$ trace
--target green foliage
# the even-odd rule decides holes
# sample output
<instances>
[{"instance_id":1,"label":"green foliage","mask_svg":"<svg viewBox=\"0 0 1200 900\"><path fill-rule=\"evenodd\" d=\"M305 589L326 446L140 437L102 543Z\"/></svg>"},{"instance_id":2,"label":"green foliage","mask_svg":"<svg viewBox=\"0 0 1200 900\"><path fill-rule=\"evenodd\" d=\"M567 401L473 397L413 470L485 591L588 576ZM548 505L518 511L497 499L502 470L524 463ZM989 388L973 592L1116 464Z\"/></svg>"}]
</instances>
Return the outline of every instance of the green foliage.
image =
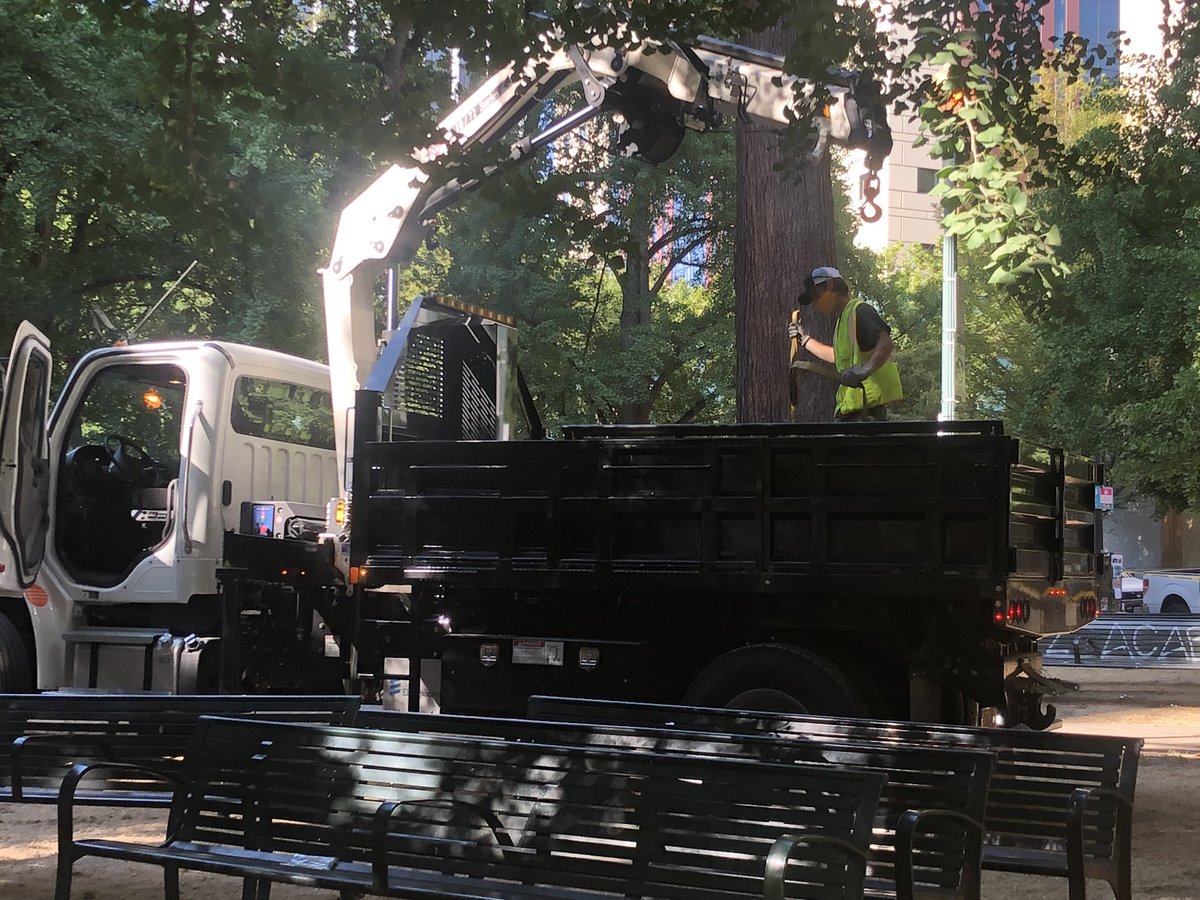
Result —
<instances>
[{"instance_id":1,"label":"green foliage","mask_svg":"<svg viewBox=\"0 0 1200 900\"><path fill-rule=\"evenodd\" d=\"M1200 233L1200 185L1180 175L1200 168L1200 115L1192 100L1200 86L1200 72L1190 59L1148 76L1128 103L1129 118L1116 128L1098 128L1079 139L1079 149L1104 165L1102 178L1067 178L1037 198L1042 209L1053 209L1063 226L1063 252L1074 273L1047 302L1030 307L1041 336L1033 388L1019 424L1028 432L1095 453L1109 449L1118 455L1114 476L1129 488L1154 498L1162 507L1187 508L1200 504L1200 480L1193 452L1200 434Z\"/></svg>"},{"instance_id":2,"label":"green foliage","mask_svg":"<svg viewBox=\"0 0 1200 900\"><path fill-rule=\"evenodd\" d=\"M150 29L149 20L168 11L164 4L152 12L138 5L134 27L114 27L99 5L79 8L31 0L0 0L7 27L0 39L0 75L9 87L0 100L0 217L6 225L0 233L0 329L9 330L24 316L49 332L62 356L70 358L104 338L90 326L90 306L96 303L124 331L141 322L167 286L195 259L199 263L173 296L156 311L135 337L219 336L304 352L316 350L320 337L315 278L320 242L329 233L321 205L324 162L302 154L295 130L250 102L252 91L230 89L258 66L209 56L209 67L221 76L210 84L198 78L181 86L165 69L183 62L172 36ZM210 16L197 16L197 28L217 29ZM180 142L176 125L193 140Z\"/></svg>"},{"instance_id":3,"label":"green foliage","mask_svg":"<svg viewBox=\"0 0 1200 900\"><path fill-rule=\"evenodd\" d=\"M1044 291L1068 271L1059 251L1061 232L1029 199L1029 191L1047 182L1058 169L1072 165L1072 157L1053 123L1046 94L1038 89L1039 78L1050 74L1070 85L1087 75L1097 76L1110 51L1073 36L1058 51L1047 53L1041 43L1042 10L1048 0L995 0L984 7L973 0L913 0L892 5L890 18L902 35L881 48L864 37L861 58L869 71L888 71L899 110L917 110L935 157L945 162L936 192L946 204L945 227L971 250L987 249L991 284L1014 285L1036 275Z\"/></svg>"},{"instance_id":4,"label":"green foliage","mask_svg":"<svg viewBox=\"0 0 1200 900\"><path fill-rule=\"evenodd\" d=\"M1026 379L1035 332L1018 303L1007 291L988 284L987 255L982 253L959 252L960 333L958 339L958 419L1011 419L1022 412L1028 390ZM934 420L940 410L941 382L942 324L941 316L943 281L941 250L897 244L879 256L861 250L859 293L883 311L893 329L906 398L895 410L899 417L920 420Z\"/></svg>"},{"instance_id":5,"label":"green foliage","mask_svg":"<svg viewBox=\"0 0 1200 900\"><path fill-rule=\"evenodd\" d=\"M103 40L94 25L66 26L38 0L4 0L0 8L7 25L0 33L0 78L7 87L0 94L0 261L0 324L7 333L24 317L47 327L66 296L107 275L80 243L80 229L104 233L111 257L140 257L134 245L154 226L153 217L128 210L128 202L145 180L140 168L137 149L149 130L139 110L127 101L144 68L135 48L126 43ZM61 255L73 252L78 262L69 274L62 271Z\"/></svg>"},{"instance_id":6,"label":"green foliage","mask_svg":"<svg viewBox=\"0 0 1200 900\"><path fill-rule=\"evenodd\" d=\"M875 17L864 3L726 0L531 2L512 0L327 0L310 6L286 0L0 0L6 26L0 39L0 331L29 316L71 357L96 342L89 307L97 303L124 329L142 321L168 284L195 259L197 266L137 337L224 337L315 355L322 347L317 276L340 209L379 166L426 142L448 101L449 46L479 75L524 52L553 19L558 31L546 45L604 36L744 34L781 21L796 38L786 57L790 71L822 81L829 64L851 63L889 77L894 99L920 112L947 167L946 197L967 268L965 356L968 405L978 415L1015 414L1047 434L1053 424L1039 419L1055 402L1022 401L1032 371L1042 376L1027 316L1067 331L1092 316L1086 291L1098 290L1118 253L1184 270L1190 218L1178 173L1195 162L1185 154L1187 118L1186 85L1167 107L1176 118L1133 133L1114 127L1111 109L1059 136L1063 109L1099 109L1072 95L1096 56L1080 43L1047 57L1027 2L996 0L980 13L974 0L909 0L888 7L913 39L881 41ZM470 209L442 227L444 247L424 251L401 278L400 295L444 289L518 315L530 379L554 421L636 421L726 417L732 405L732 278L729 249L733 181L730 139L689 137L681 154L657 169L582 148L571 165L525 171L481 190ZM855 283L896 323L911 416L928 417L936 407L940 272L934 256L915 251L874 263L865 257ZM1139 212L1160 208L1165 219L1152 245L1086 201ZM1166 358L1164 390L1186 390L1188 338ZM1192 21L1176 21L1176 72L1196 55ZM692 244L706 249L704 276L693 279L676 256ZM1060 288L1048 304L1021 287L1023 274ZM662 212L674 203L678 211L661 246ZM1019 288L1020 309L987 280ZM1041 199L1029 200L1060 171L1066 179ZM1103 172L1136 172L1109 185ZM1090 237L1085 228L1100 221L1108 231ZM1080 278L1066 282L1068 267L1082 267ZM1055 363L1074 358L1068 344ZM955 90L966 102L946 107ZM1062 408L1077 413L1077 395Z\"/></svg>"},{"instance_id":7,"label":"green foliage","mask_svg":"<svg viewBox=\"0 0 1200 900\"><path fill-rule=\"evenodd\" d=\"M440 238L453 261L437 289L512 314L518 319L525 372L547 423L582 422L711 420L731 413L733 380L732 297L728 234L731 179L722 176L732 165L730 140L718 136L693 141L667 164L654 168L595 150L601 136L593 131L584 143L559 148L557 165L548 171L524 170L485 190L486 198L472 202L470 215L456 216Z\"/></svg>"}]
</instances>

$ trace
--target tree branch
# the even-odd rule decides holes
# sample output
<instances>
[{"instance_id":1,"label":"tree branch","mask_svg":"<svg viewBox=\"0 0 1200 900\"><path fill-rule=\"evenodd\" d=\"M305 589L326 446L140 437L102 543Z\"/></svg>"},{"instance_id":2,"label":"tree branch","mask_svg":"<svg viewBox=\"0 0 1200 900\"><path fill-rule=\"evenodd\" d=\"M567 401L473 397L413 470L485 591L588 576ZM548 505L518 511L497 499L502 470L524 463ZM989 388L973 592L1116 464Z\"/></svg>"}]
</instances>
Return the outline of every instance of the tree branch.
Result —
<instances>
[{"instance_id":1,"label":"tree branch","mask_svg":"<svg viewBox=\"0 0 1200 900\"><path fill-rule=\"evenodd\" d=\"M651 287L651 294L656 295L661 289L666 280L688 254L711 238L712 230L707 230L671 258L660 273Z\"/></svg>"},{"instance_id":2,"label":"tree branch","mask_svg":"<svg viewBox=\"0 0 1200 900\"><path fill-rule=\"evenodd\" d=\"M648 255L652 257L670 244L694 234L699 230L710 231L714 228L705 216L697 216L680 223L670 229L648 247Z\"/></svg>"},{"instance_id":3,"label":"tree branch","mask_svg":"<svg viewBox=\"0 0 1200 900\"><path fill-rule=\"evenodd\" d=\"M77 255L86 248L87 227L94 207L89 207L84 210L75 214L74 228L72 234L71 244L68 251L68 255Z\"/></svg>"},{"instance_id":4,"label":"tree branch","mask_svg":"<svg viewBox=\"0 0 1200 900\"><path fill-rule=\"evenodd\" d=\"M421 32L416 29L416 22L408 17L397 15L392 18L391 29L391 43L384 57L382 73L387 92L394 95L407 83L408 66L419 50L421 41Z\"/></svg>"},{"instance_id":5,"label":"tree branch","mask_svg":"<svg viewBox=\"0 0 1200 900\"><path fill-rule=\"evenodd\" d=\"M589 352L594 330L598 316L598 311L600 303L604 272L604 268L602 265L597 281L596 289L590 318L585 338L585 342L581 356L586 357Z\"/></svg>"},{"instance_id":6,"label":"tree branch","mask_svg":"<svg viewBox=\"0 0 1200 900\"><path fill-rule=\"evenodd\" d=\"M670 377L674 375L682 366L682 359L675 358L651 383L648 403L652 404L658 398Z\"/></svg>"},{"instance_id":7,"label":"tree branch","mask_svg":"<svg viewBox=\"0 0 1200 900\"><path fill-rule=\"evenodd\" d=\"M108 287L136 282L154 282L159 280L163 277L156 273L148 273L142 272L96 279L78 286L73 293L80 296Z\"/></svg>"},{"instance_id":8,"label":"tree branch","mask_svg":"<svg viewBox=\"0 0 1200 900\"><path fill-rule=\"evenodd\" d=\"M187 157L187 170L192 181L196 182L198 178L197 156L195 143L197 119L193 87L193 70L195 58L195 48L198 34L196 0L189 0L187 29L184 50L185 58L183 78L184 122L184 145Z\"/></svg>"},{"instance_id":9,"label":"tree branch","mask_svg":"<svg viewBox=\"0 0 1200 900\"><path fill-rule=\"evenodd\" d=\"M708 390L694 403L676 420L676 424L687 424L695 421L697 416L719 393L715 390Z\"/></svg>"}]
</instances>

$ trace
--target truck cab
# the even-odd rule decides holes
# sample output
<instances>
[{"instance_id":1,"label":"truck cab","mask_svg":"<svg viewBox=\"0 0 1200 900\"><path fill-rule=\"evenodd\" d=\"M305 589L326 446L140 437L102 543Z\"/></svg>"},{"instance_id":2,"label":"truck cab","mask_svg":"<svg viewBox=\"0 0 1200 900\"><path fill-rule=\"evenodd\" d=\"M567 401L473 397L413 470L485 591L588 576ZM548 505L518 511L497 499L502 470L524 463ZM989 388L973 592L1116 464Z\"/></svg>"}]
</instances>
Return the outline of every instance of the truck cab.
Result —
<instances>
[{"instance_id":1,"label":"truck cab","mask_svg":"<svg viewBox=\"0 0 1200 900\"><path fill-rule=\"evenodd\" d=\"M98 349L85 355L70 373L51 413L48 400L52 362L47 339L26 323L17 335L6 376L0 436L3 442L3 498L0 507L0 588L11 597L6 610L36 657L37 688L84 687L179 689L180 670L154 671L148 685L146 659L166 644L168 657L179 656L189 638L197 655L214 630L224 533L243 528L243 510L263 501L284 504L291 515L260 517L259 529L296 531L323 519L326 500L338 492L328 374L325 366L268 350L223 342L151 343ZM4 683L6 691L34 686Z\"/></svg>"}]
</instances>

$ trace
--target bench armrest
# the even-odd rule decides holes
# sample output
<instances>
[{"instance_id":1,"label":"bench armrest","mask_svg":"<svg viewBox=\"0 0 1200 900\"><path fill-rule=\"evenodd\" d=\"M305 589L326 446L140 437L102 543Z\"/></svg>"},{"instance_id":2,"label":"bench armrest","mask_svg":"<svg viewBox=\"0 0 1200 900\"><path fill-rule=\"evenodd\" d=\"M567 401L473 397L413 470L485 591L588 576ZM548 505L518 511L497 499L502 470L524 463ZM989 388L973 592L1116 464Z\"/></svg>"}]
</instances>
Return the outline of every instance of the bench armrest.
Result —
<instances>
[{"instance_id":1,"label":"bench armrest","mask_svg":"<svg viewBox=\"0 0 1200 900\"><path fill-rule=\"evenodd\" d=\"M776 840L770 850L766 861L763 892L764 900L785 900L786 869L793 850L800 845L819 845L832 847L844 854L856 868L861 879L865 874L867 855L865 851L848 840L832 836L819 834L801 834L797 835L785 835Z\"/></svg>"},{"instance_id":2,"label":"bench armrest","mask_svg":"<svg viewBox=\"0 0 1200 900\"><path fill-rule=\"evenodd\" d=\"M14 739L10 747L10 777L12 785L12 797L15 802L21 802L23 798L23 788L22 781L24 764L22 760L24 749L32 744L44 743L69 744L76 748L91 748L95 751L94 756L105 757L111 754L111 748L103 741L75 739L72 735L64 734L47 734L23 735Z\"/></svg>"},{"instance_id":3,"label":"bench armrest","mask_svg":"<svg viewBox=\"0 0 1200 900\"><path fill-rule=\"evenodd\" d=\"M375 811L372 823L372 875L375 890L387 892L389 888L387 853L386 844L392 818L400 810L417 806L437 806L464 810L489 828L499 843L503 843L501 836L504 832L503 825L490 810L484 811L471 804L449 798L414 798L400 801L385 801Z\"/></svg>"},{"instance_id":4,"label":"bench armrest","mask_svg":"<svg viewBox=\"0 0 1200 900\"><path fill-rule=\"evenodd\" d=\"M1076 788L1068 799L1066 843L1069 881L1072 885L1084 883L1084 848L1083 843L1084 815L1089 802L1097 798L1102 798L1114 801L1118 805L1114 830L1113 852L1115 857L1127 857L1131 835L1132 800L1114 789L1101 786L1088 788Z\"/></svg>"},{"instance_id":5,"label":"bench armrest","mask_svg":"<svg viewBox=\"0 0 1200 900\"><path fill-rule=\"evenodd\" d=\"M971 843L967 844L967 854L964 859L963 878L973 878L975 885L974 893L978 896L978 885L980 877L980 859L984 829L982 823L959 811L933 808L921 810L906 810L898 821L895 834L896 848L895 869L897 900L912 900L915 893L913 866L914 843L921 824L928 820L952 820L964 826L968 834L968 840L974 839L975 852L971 854Z\"/></svg>"},{"instance_id":6,"label":"bench armrest","mask_svg":"<svg viewBox=\"0 0 1200 900\"><path fill-rule=\"evenodd\" d=\"M1117 814L1122 815L1131 813L1133 806L1132 800L1116 790L1100 786L1088 788L1076 788L1072 793L1068 801L1068 824L1074 829L1078 828L1081 834L1083 816L1087 805L1090 800L1101 797L1115 801L1120 808Z\"/></svg>"},{"instance_id":7,"label":"bench armrest","mask_svg":"<svg viewBox=\"0 0 1200 900\"><path fill-rule=\"evenodd\" d=\"M60 787L57 804L58 816L58 836L60 849L74 845L73 828L73 815L76 791L80 783L90 774L101 771L118 771L150 775L172 784L176 790L176 799L179 799L179 790L185 783L176 776L143 766L126 763L108 762L76 763L64 779ZM177 816L177 803L173 801L167 827L167 838L169 841Z\"/></svg>"}]
</instances>

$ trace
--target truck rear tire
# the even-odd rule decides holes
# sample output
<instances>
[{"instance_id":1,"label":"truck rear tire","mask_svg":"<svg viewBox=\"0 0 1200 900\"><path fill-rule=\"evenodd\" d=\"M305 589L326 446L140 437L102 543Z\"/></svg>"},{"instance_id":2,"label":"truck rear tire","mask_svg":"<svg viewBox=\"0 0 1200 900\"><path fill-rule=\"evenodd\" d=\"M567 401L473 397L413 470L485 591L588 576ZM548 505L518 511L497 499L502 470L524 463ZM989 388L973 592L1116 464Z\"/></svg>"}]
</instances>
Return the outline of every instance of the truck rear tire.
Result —
<instances>
[{"instance_id":1,"label":"truck rear tire","mask_svg":"<svg viewBox=\"0 0 1200 900\"><path fill-rule=\"evenodd\" d=\"M780 644L745 646L723 654L703 669L686 692L682 702L693 705L838 716L867 717L871 712L864 693L845 672L825 657L804 648Z\"/></svg>"},{"instance_id":2,"label":"truck rear tire","mask_svg":"<svg viewBox=\"0 0 1200 900\"><path fill-rule=\"evenodd\" d=\"M29 650L22 634L13 622L4 615L0 615L0 693L25 693L33 690L33 673Z\"/></svg>"},{"instance_id":3,"label":"truck rear tire","mask_svg":"<svg viewBox=\"0 0 1200 900\"><path fill-rule=\"evenodd\" d=\"M1191 614L1191 610L1188 604L1183 598L1178 595L1171 595L1163 601L1160 614L1165 615L1187 615Z\"/></svg>"}]
</instances>

